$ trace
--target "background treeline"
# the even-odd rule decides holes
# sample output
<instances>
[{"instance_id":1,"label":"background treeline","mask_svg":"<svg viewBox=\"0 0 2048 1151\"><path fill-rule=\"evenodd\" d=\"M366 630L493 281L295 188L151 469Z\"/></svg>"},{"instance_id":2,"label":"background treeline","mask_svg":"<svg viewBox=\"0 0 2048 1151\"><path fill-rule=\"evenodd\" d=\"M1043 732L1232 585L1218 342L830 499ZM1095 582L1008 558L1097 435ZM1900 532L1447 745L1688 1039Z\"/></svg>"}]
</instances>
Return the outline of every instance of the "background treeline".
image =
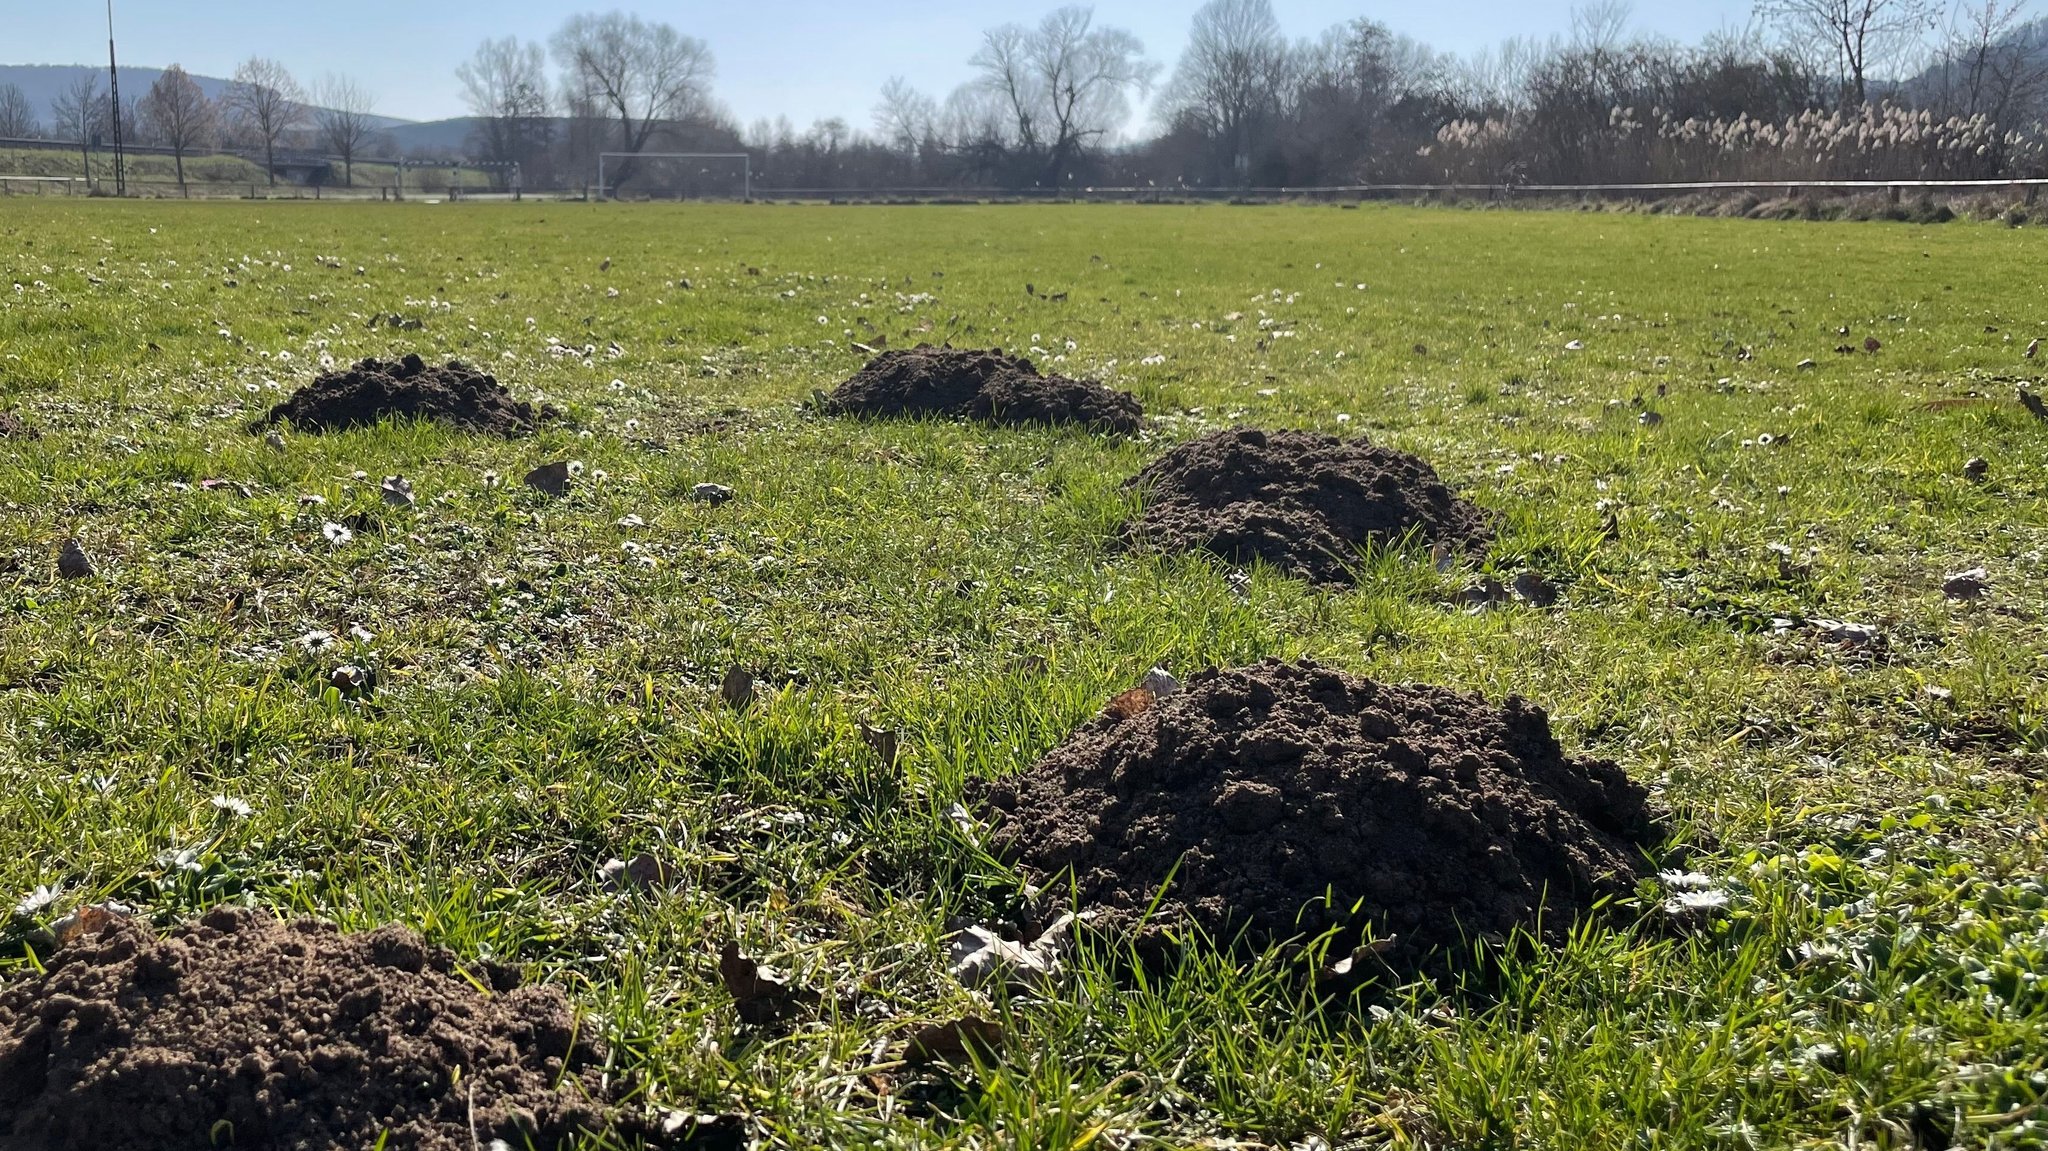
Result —
<instances>
[{"instance_id":1,"label":"background treeline","mask_svg":"<svg viewBox=\"0 0 2048 1151\"><path fill-rule=\"evenodd\" d=\"M458 70L472 114L462 154L532 188L587 186L603 152L747 153L757 189L1047 189L1084 186L1231 188L1400 183L1579 183L1738 179L1950 179L2048 176L2048 20L2036 19L2027 0L1759 0L1748 26L1689 44L1635 33L1627 4L1604 0L1575 11L1569 30L1549 40L1511 40L1476 56L1452 56L1364 18L1294 39L1265 0L1212 0L1194 14L1188 47L1170 69L1147 57L1140 40L1077 6L988 31L966 51L972 79L947 94L927 93L899 78L887 83L865 123L834 117L800 128L783 119L738 125L717 101L712 47L668 24L620 13L572 16L547 43L488 40ZM279 152L317 150L352 178L354 161L379 150L372 96L348 77L328 76L307 91L278 63L256 57L211 101L175 65L123 112L128 132L177 156L228 145L273 169ZM45 110L0 85L0 138L41 135L86 146L108 133L110 109L96 79L87 76ZM732 192L738 163L610 160L605 181L624 193Z\"/></svg>"}]
</instances>

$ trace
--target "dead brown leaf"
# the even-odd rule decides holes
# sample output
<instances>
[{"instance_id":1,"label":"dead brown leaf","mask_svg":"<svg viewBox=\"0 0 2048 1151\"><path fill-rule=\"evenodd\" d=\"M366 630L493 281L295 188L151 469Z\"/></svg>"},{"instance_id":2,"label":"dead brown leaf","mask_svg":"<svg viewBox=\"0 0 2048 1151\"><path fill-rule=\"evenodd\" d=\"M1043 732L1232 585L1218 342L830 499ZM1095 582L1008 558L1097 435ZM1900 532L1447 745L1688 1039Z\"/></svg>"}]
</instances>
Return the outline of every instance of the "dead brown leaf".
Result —
<instances>
[{"instance_id":1,"label":"dead brown leaf","mask_svg":"<svg viewBox=\"0 0 2048 1151\"><path fill-rule=\"evenodd\" d=\"M1465 587L1453 596L1453 602L1472 611L1483 612L1508 601L1512 598L1506 587L1496 579L1488 577Z\"/></svg>"},{"instance_id":2,"label":"dead brown leaf","mask_svg":"<svg viewBox=\"0 0 2048 1151\"><path fill-rule=\"evenodd\" d=\"M130 922L130 915L123 909L115 905L85 905L53 925L53 934L59 947L66 946L87 936L100 934L120 924Z\"/></svg>"},{"instance_id":3,"label":"dead brown leaf","mask_svg":"<svg viewBox=\"0 0 2048 1151\"><path fill-rule=\"evenodd\" d=\"M1104 713L1110 718L1119 721L1126 721L1146 712L1156 703L1157 698L1154 692L1146 688L1140 687L1125 692L1117 696L1108 703Z\"/></svg>"},{"instance_id":4,"label":"dead brown leaf","mask_svg":"<svg viewBox=\"0 0 2048 1151\"><path fill-rule=\"evenodd\" d=\"M2039 420L2048 421L2048 403L2023 386L2018 393L2020 401L2035 418Z\"/></svg>"},{"instance_id":5,"label":"dead brown leaf","mask_svg":"<svg viewBox=\"0 0 2048 1151\"><path fill-rule=\"evenodd\" d=\"M755 702L757 694L755 677L744 668L735 667L728 671L721 684L720 696L724 703L735 710L745 710Z\"/></svg>"},{"instance_id":6,"label":"dead brown leaf","mask_svg":"<svg viewBox=\"0 0 2048 1151\"><path fill-rule=\"evenodd\" d=\"M859 729L863 740L881 762L886 771L894 768L899 754L900 742L898 733L893 730L871 728L863 722Z\"/></svg>"},{"instance_id":7,"label":"dead brown leaf","mask_svg":"<svg viewBox=\"0 0 2048 1151\"><path fill-rule=\"evenodd\" d=\"M743 955L735 943L729 942L723 946L719 961L720 976L742 1021L751 1025L760 1026L782 1021L818 1003L820 997L816 992L792 986L788 977Z\"/></svg>"},{"instance_id":8,"label":"dead brown leaf","mask_svg":"<svg viewBox=\"0 0 2048 1151\"><path fill-rule=\"evenodd\" d=\"M962 1063L978 1058L985 1060L998 1053L1006 1040L1006 1033L1000 1024L984 1018L969 1016L958 1020L924 1025L915 1030L906 1044L903 1056L904 1062L912 1066L924 1066L935 1062Z\"/></svg>"},{"instance_id":9,"label":"dead brown leaf","mask_svg":"<svg viewBox=\"0 0 2048 1151\"><path fill-rule=\"evenodd\" d=\"M1518 574L1511 585L1515 594L1535 607L1548 608L1559 602L1562 593L1542 574L1531 569Z\"/></svg>"},{"instance_id":10,"label":"dead brown leaf","mask_svg":"<svg viewBox=\"0 0 2048 1151\"><path fill-rule=\"evenodd\" d=\"M599 873L600 884L609 891L673 889L681 879L678 871L665 860L651 853L641 853L629 861L614 859L608 860Z\"/></svg>"},{"instance_id":11,"label":"dead brown leaf","mask_svg":"<svg viewBox=\"0 0 2048 1151\"><path fill-rule=\"evenodd\" d=\"M741 1151L749 1145L749 1124L745 1115L726 1113L694 1113L663 1109L658 1116L660 1136L659 1146L677 1151L687 1148L696 1151Z\"/></svg>"},{"instance_id":12,"label":"dead brown leaf","mask_svg":"<svg viewBox=\"0 0 2048 1151\"><path fill-rule=\"evenodd\" d=\"M571 479L570 461L559 461L537 467L525 475L524 481L527 486L553 497L560 498L568 495Z\"/></svg>"}]
</instances>

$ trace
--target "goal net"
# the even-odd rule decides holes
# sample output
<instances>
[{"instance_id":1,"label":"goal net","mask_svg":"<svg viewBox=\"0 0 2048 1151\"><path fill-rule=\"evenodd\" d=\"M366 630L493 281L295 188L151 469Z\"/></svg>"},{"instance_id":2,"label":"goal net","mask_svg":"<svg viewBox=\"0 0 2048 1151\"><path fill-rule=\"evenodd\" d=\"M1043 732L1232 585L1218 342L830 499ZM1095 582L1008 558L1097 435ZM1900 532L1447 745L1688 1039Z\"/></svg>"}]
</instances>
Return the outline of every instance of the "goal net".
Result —
<instances>
[{"instance_id":1,"label":"goal net","mask_svg":"<svg viewBox=\"0 0 2048 1151\"><path fill-rule=\"evenodd\" d=\"M599 197L632 200L678 200L701 199L746 200L751 198L751 157L747 154L601 152L596 189Z\"/></svg>"}]
</instances>

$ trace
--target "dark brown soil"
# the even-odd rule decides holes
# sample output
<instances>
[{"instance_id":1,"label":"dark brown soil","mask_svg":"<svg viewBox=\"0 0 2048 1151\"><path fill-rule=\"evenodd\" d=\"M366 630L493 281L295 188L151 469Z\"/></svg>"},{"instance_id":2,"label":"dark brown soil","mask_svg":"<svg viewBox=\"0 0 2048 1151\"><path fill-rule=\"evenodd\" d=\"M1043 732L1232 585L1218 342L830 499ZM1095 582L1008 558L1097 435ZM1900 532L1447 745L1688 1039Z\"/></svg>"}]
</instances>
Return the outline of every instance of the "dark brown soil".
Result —
<instances>
[{"instance_id":1,"label":"dark brown soil","mask_svg":"<svg viewBox=\"0 0 2048 1151\"><path fill-rule=\"evenodd\" d=\"M601 1052L553 988L519 987L516 973L491 967L475 973L494 993L485 995L458 971L453 957L395 926L352 937L308 920L285 923L251 911L221 909L162 938L124 920L63 947L48 961L47 972L0 990L0 1146L13 1151L182 1151L222 1146L250 1149L370 1148L388 1131L388 1148L471 1151L498 1137L517 1147L553 1148L580 1132L606 1130L607 1111L592 1102Z\"/></svg>"},{"instance_id":2,"label":"dark brown soil","mask_svg":"<svg viewBox=\"0 0 2048 1151\"><path fill-rule=\"evenodd\" d=\"M1349 583L1362 546L1396 544L1412 536L1425 544L1444 543L1462 551L1482 551L1492 536L1490 516L1447 489L1429 464L1415 456L1355 440L1308 432L1237 429L1214 433L1175 448L1128 482L1143 491L1144 510L1123 528L1126 539L1146 541L1167 550L1207 552L1239 565L1261 560L1319 583Z\"/></svg>"},{"instance_id":3,"label":"dark brown soil","mask_svg":"<svg viewBox=\"0 0 2048 1151\"><path fill-rule=\"evenodd\" d=\"M466 430L511 438L534 431L553 411L516 400L493 376L454 360L439 368L427 364L415 354L396 361L364 360L345 370L322 375L270 411L257 427L287 422L302 431L325 432L371 426L388 419L430 420Z\"/></svg>"},{"instance_id":4,"label":"dark brown soil","mask_svg":"<svg viewBox=\"0 0 2048 1151\"><path fill-rule=\"evenodd\" d=\"M1102 431L1130 434L1142 427L1142 409L1134 397L1096 382L1042 375L1030 360L1001 352L928 347L883 353L831 393L823 407L831 413L894 417L962 417L1014 425L1083 425Z\"/></svg>"},{"instance_id":5,"label":"dark brown soil","mask_svg":"<svg viewBox=\"0 0 2048 1151\"><path fill-rule=\"evenodd\" d=\"M0 410L0 439L16 439L31 440L39 438L37 432L14 413Z\"/></svg>"},{"instance_id":6,"label":"dark brown soil","mask_svg":"<svg viewBox=\"0 0 2048 1151\"><path fill-rule=\"evenodd\" d=\"M1182 691L1120 721L1111 713L1091 722L1024 774L991 788L998 848L1040 880L1056 884L1069 869L1079 907L1100 911L1099 925L1157 945L1169 928L1188 922L1226 942L1240 933L1256 947L1338 928L1343 946L1356 946L1369 926L1393 966L1420 969L1436 950L1521 929L1556 938L1601 898L1631 889L1655 832L1644 792L1610 762L1568 760L1553 737L1544 711L1517 697L1496 708L1478 697L1436 687L1386 685L1301 662L1268 661L1247 669L1199 673ZM1144 917L1171 879L1152 919Z\"/></svg>"}]
</instances>

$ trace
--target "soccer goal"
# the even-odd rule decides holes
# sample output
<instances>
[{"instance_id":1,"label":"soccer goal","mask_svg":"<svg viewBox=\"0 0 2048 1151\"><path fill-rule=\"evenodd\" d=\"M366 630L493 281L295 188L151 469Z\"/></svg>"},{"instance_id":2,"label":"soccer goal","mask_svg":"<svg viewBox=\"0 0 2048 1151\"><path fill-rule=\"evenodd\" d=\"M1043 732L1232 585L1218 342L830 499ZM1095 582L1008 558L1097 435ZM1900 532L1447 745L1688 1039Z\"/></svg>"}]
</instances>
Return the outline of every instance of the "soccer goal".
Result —
<instances>
[{"instance_id":1,"label":"soccer goal","mask_svg":"<svg viewBox=\"0 0 2048 1151\"><path fill-rule=\"evenodd\" d=\"M599 156L596 193L600 199L615 198L622 194L644 199L751 199L751 154L602 152Z\"/></svg>"}]
</instances>

